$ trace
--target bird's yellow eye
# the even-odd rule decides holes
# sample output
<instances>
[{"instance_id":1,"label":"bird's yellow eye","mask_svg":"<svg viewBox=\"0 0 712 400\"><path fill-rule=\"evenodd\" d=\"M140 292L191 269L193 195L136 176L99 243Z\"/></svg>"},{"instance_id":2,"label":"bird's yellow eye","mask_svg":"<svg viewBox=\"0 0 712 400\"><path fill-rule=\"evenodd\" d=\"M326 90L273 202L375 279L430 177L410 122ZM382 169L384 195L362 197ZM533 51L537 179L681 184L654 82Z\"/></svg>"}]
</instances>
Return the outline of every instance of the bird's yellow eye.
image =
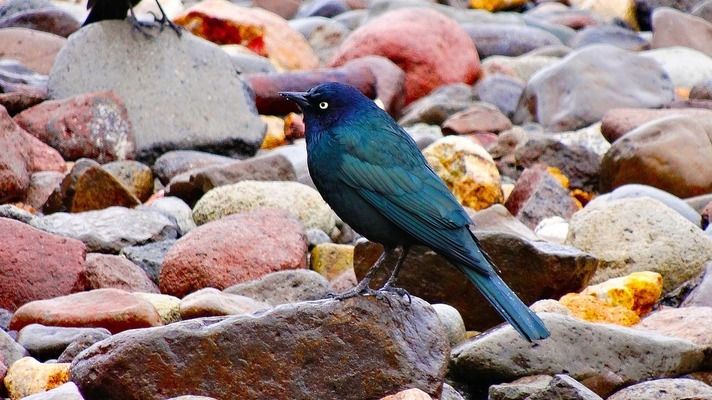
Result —
<instances>
[{"instance_id":1,"label":"bird's yellow eye","mask_svg":"<svg viewBox=\"0 0 712 400\"><path fill-rule=\"evenodd\" d=\"M323 110L327 109L329 105L328 102L323 101L319 103L319 108Z\"/></svg>"}]
</instances>

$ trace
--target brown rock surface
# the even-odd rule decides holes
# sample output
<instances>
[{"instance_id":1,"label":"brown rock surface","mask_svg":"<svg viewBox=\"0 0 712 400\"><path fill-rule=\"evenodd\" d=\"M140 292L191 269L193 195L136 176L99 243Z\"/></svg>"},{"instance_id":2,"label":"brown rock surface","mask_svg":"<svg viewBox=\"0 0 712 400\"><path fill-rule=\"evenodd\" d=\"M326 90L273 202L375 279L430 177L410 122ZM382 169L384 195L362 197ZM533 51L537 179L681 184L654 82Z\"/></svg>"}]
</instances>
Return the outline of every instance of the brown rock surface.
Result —
<instances>
[{"instance_id":1,"label":"brown rock surface","mask_svg":"<svg viewBox=\"0 0 712 400\"><path fill-rule=\"evenodd\" d=\"M0 30L0 58L16 59L31 69L37 72L45 75L49 73L51 69L57 54L66 42L65 38L54 34L23 28L4 28Z\"/></svg>"}]
</instances>

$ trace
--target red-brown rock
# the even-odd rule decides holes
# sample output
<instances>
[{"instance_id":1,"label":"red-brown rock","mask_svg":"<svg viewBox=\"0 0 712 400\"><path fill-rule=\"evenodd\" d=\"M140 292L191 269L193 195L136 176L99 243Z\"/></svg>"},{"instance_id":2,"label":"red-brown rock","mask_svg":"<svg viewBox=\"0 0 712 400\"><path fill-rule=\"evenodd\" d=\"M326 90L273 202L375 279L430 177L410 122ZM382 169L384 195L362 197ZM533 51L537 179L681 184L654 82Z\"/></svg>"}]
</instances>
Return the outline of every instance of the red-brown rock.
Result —
<instances>
[{"instance_id":1,"label":"red-brown rock","mask_svg":"<svg viewBox=\"0 0 712 400\"><path fill-rule=\"evenodd\" d=\"M283 18L288 19L292 18L297 12L299 8L302 3L302 0L253 0L252 5L272 12L279 15Z\"/></svg>"},{"instance_id":2,"label":"red-brown rock","mask_svg":"<svg viewBox=\"0 0 712 400\"><path fill-rule=\"evenodd\" d=\"M30 147L22 131L13 121L5 109L0 106L0 203L16 200L22 200L29 186L30 178L31 161L29 155Z\"/></svg>"},{"instance_id":3,"label":"red-brown rock","mask_svg":"<svg viewBox=\"0 0 712 400\"><path fill-rule=\"evenodd\" d=\"M426 95L437 87L445 84L462 82L470 84L476 80L480 72L479 59L474 44L467 33L456 22L433 10L426 8L405 8L392 11L372 20L349 35L337 52L331 65L338 66L356 58L368 55L380 55L390 59L405 71L405 100L406 104Z\"/></svg>"},{"instance_id":4,"label":"red-brown rock","mask_svg":"<svg viewBox=\"0 0 712 400\"><path fill-rule=\"evenodd\" d=\"M143 328L162 325L160 317L153 305L147 301L122 290L116 289L98 289L93 291L82 292L46 300L40 300L25 304L16 311L10 323L10 329L19 330L27 325L36 323L48 326L77 327L96 327L105 328L114 334L128 329Z\"/></svg>"},{"instance_id":5,"label":"red-brown rock","mask_svg":"<svg viewBox=\"0 0 712 400\"><path fill-rule=\"evenodd\" d=\"M223 289L235 284L258 278L271 272L290 269L305 268L307 248L306 238L302 225L293 217L286 212L274 210L262 210L232 215L206 224L192 230L175 244L165 256L159 280L161 292L179 297L205 287Z\"/></svg>"},{"instance_id":6,"label":"red-brown rock","mask_svg":"<svg viewBox=\"0 0 712 400\"><path fill-rule=\"evenodd\" d=\"M626 184L633 183L646 184L663 190L682 198L695 196L712 192L712 171L709 167L709 162L712 157L712 118L703 118L687 116L671 116L649 122L626 134L614 143L604 156L601 164L600 179L601 191L606 192Z\"/></svg>"},{"instance_id":7,"label":"red-brown rock","mask_svg":"<svg viewBox=\"0 0 712 400\"><path fill-rule=\"evenodd\" d=\"M60 36L49 33L23 28L4 28L0 30L0 59L4 58L17 60L31 69L42 74L48 75L54 63L56 55L66 42L66 39Z\"/></svg>"},{"instance_id":8,"label":"red-brown rock","mask_svg":"<svg viewBox=\"0 0 712 400\"><path fill-rule=\"evenodd\" d=\"M9 91L5 90L5 92L0 94L0 106L5 107L9 114L13 116L22 111L46 100L47 96L46 91L39 90L29 85L15 84L12 89L16 90Z\"/></svg>"},{"instance_id":9,"label":"red-brown rock","mask_svg":"<svg viewBox=\"0 0 712 400\"><path fill-rule=\"evenodd\" d=\"M540 164L525 170L517 181L513 190L505 202L505 206L510 212L531 229L535 228L540 221L548 217L557 216L568 219L577 211L578 207L566 188L565 188L549 173L544 165Z\"/></svg>"},{"instance_id":10,"label":"red-brown rock","mask_svg":"<svg viewBox=\"0 0 712 400\"><path fill-rule=\"evenodd\" d=\"M247 80L255 91L258 113L270 115L282 115L294 111L299 111L295 104L279 95L279 91L305 91L321 83L337 81L356 87L369 98L380 99L389 113L396 115L400 112L404 102L403 89L405 74L397 65L385 58L377 56L367 56L348 61L338 68L323 68L311 71L301 72L267 73L258 73L247 75Z\"/></svg>"},{"instance_id":11,"label":"red-brown rock","mask_svg":"<svg viewBox=\"0 0 712 400\"><path fill-rule=\"evenodd\" d=\"M486 103L476 103L464 110L456 113L449 117L443 122L442 129L445 134L455 134L459 135L481 133L486 132L497 133L512 128L511 121L494 106Z\"/></svg>"},{"instance_id":12,"label":"red-brown rock","mask_svg":"<svg viewBox=\"0 0 712 400\"><path fill-rule=\"evenodd\" d=\"M23 130L22 132L29 147L30 171L35 172L48 171L65 172L66 166L65 162L61 155L53 148L49 146L30 134Z\"/></svg>"},{"instance_id":13,"label":"red-brown rock","mask_svg":"<svg viewBox=\"0 0 712 400\"><path fill-rule=\"evenodd\" d=\"M85 94L67 99L46 101L28 109L15 116L15 121L31 134L59 151L65 160L76 160L84 157L94 159L100 163L133 158L135 154L135 140L125 105L121 99L112 91Z\"/></svg>"},{"instance_id":14,"label":"red-brown rock","mask_svg":"<svg viewBox=\"0 0 712 400\"><path fill-rule=\"evenodd\" d=\"M611 143L618 139L627 133L640 126L651 121L658 119L675 115L686 116L694 118L712 118L712 110L697 108L648 109L636 108L618 108L608 111L603 117L601 127L601 132L606 139Z\"/></svg>"},{"instance_id":15,"label":"red-brown rock","mask_svg":"<svg viewBox=\"0 0 712 400\"><path fill-rule=\"evenodd\" d=\"M84 271L85 245L77 240L63 237L44 232L17 221L0 218L0 289L0 308L13 310L30 301L50 298L84 290L83 275Z\"/></svg>"},{"instance_id":16,"label":"red-brown rock","mask_svg":"<svg viewBox=\"0 0 712 400\"><path fill-rule=\"evenodd\" d=\"M712 44L709 39L712 34L712 23L698 17L676 10L669 8L661 8L654 11L652 20L653 28L652 48L659 48L681 46L698 50L708 55L712 55Z\"/></svg>"},{"instance_id":17,"label":"red-brown rock","mask_svg":"<svg viewBox=\"0 0 712 400\"><path fill-rule=\"evenodd\" d=\"M124 290L130 292L139 292L158 293L157 287L140 267L122 256L94 253L88 253L86 259L86 264L85 279L88 290L106 288L112 288Z\"/></svg>"}]
</instances>

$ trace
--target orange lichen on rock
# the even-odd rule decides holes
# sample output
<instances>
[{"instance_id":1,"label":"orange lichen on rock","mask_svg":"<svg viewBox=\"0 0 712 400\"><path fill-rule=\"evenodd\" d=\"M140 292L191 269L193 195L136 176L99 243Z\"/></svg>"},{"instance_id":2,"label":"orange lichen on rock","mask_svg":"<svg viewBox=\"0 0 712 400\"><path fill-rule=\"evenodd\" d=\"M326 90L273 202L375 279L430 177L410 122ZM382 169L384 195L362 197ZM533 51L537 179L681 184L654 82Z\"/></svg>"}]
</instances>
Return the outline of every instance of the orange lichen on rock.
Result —
<instances>
[{"instance_id":1,"label":"orange lichen on rock","mask_svg":"<svg viewBox=\"0 0 712 400\"><path fill-rule=\"evenodd\" d=\"M577 293L569 293L561 298L559 302L570 310L573 316L580 319L592 322L610 323L625 326L631 326L637 324L641 318L635 312L625 307L611 304L594 296Z\"/></svg>"}]
</instances>

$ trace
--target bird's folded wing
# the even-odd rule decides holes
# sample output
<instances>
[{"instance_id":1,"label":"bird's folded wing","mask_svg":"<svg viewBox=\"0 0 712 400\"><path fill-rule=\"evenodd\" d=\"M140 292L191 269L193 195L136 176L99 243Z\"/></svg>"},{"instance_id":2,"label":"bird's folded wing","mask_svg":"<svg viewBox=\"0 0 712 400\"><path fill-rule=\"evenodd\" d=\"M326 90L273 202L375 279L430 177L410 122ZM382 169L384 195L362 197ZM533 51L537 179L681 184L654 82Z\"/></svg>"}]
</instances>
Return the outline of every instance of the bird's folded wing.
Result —
<instances>
[{"instance_id":1,"label":"bird's folded wing","mask_svg":"<svg viewBox=\"0 0 712 400\"><path fill-rule=\"evenodd\" d=\"M388 154L389 150L399 148L386 143L371 154L362 147L356 152L350 152L342 156L339 175L343 182L357 190L360 196L396 225L420 241L436 249L444 249L457 258L468 259L469 248L462 242L461 229L471 224L470 218L444 184L427 165L417 149L408 147L398 154ZM490 273L483 268L482 272Z\"/></svg>"}]
</instances>

